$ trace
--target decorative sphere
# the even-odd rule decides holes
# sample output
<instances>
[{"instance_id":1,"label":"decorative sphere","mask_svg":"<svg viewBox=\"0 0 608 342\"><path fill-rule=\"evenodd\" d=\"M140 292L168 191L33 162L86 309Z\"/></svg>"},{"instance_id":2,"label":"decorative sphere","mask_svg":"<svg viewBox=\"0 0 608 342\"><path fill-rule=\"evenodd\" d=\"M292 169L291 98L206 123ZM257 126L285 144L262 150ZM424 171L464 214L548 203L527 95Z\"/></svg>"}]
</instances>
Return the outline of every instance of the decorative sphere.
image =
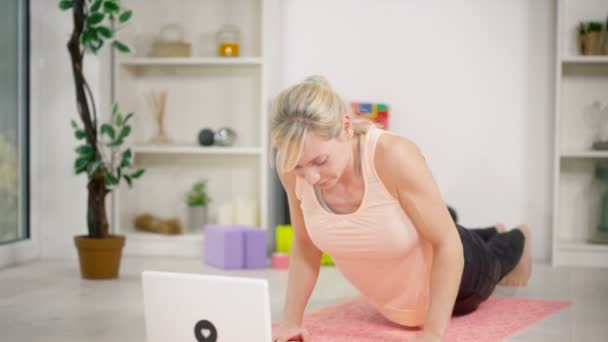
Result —
<instances>
[{"instance_id":1,"label":"decorative sphere","mask_svg":"<svg viewBox=\"0 0 608 342\"><path fill-rule=\"evenodd\" d=\"M205 128L200 131L198 136L199 144L203 146L210 146L214 144L214 138L215 134L214 131L208 128Z\"/></svg>"},{"instance_id":2,"label":"decorative sphere","mask_svg":"<svg viewBox=\"0 0 608 342\"><path fill-rule=\"evenodd\" d=\"M214 138L214 142L216 145L223 146L231 146L235 143L237 136L236 132L232 129L227 127L223 127L218 130L215 134Z\"/></svg>"}]
</instances>

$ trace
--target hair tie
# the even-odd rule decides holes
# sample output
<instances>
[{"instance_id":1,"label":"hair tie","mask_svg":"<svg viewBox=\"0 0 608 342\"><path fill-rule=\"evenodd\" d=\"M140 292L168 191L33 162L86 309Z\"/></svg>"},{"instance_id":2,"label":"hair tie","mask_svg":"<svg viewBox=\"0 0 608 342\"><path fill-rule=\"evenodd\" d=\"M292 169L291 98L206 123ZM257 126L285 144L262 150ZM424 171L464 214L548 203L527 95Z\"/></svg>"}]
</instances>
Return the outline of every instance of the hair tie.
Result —
<instances>
[{"instance_id":1,"label":"hair tie","mask_svg":"<svg viewBox=\"0 0 608 342\"><path fill-rule=\"evenodd\" d=\"M305 79L306 82L309 82L317 84L321 84L321 80L318 77L314 76L310 76Z\"/></svg>"}]
</instances>

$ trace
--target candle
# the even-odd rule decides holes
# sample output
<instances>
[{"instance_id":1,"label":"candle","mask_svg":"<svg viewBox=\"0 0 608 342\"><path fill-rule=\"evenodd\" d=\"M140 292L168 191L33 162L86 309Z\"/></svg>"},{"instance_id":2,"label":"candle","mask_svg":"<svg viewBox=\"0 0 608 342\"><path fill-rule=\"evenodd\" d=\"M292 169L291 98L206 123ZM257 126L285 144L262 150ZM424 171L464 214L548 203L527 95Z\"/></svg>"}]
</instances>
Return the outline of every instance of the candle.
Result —
<instances>
[{"instance_id":1,"label":"candle","mask_svg":"<svg viewBox=\"0 0 608 342\"><path fill-rule=\"evenodd\" d=\"M257 226L258 224L257 213L257 209L254 201L248 199L238 198L235 202L235 222L233 223L246 225Z\"/></svg>"},{"instance_id":2,"label":"candle","mask_svg":"<svg viewBox=\"0 0 608 342\"><path fill-rule=\"evenodd\" d=\"M230 225L234 223L233 216L233 207L231 203L229 202L225 202L227 203L224 203L218 207L217 224L226 225Z\"/></svg>"}]
</instances>

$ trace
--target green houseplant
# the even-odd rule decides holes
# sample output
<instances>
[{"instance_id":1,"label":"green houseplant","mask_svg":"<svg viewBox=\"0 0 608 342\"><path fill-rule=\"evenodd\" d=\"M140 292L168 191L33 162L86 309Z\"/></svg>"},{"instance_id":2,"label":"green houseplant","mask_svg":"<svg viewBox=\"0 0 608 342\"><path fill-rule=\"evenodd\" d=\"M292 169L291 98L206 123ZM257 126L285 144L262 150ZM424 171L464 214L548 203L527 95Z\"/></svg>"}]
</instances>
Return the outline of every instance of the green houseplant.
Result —
<instances>
[{"instance_id":1,"label":"green houseplant","mask_svg":"<svg viewBox=\"0 0 608 342\"><path fill-rule=\"evenodd\" d=\"M143 169L133 170L131 150L122 147L131 130L129 123L134 113L123 114L119 111L118 104L114 104L109 122L100 125L93 95L85 78L83 65L85 54L90 53L96 55L106 42L119 51L126 53L130 51L127 45L115 39L115 26L127 23L132 15L132 11L122 8L119 0L60 0L59 9L72 12L73 28L67 46L69 53L74 81L77 112L80 123L72 120L75 137L80 143L76 150L76 157L74 168L76 174L86 173L88 194L87 219L88 235L74 237L78 250L82 277L91 279L116 278L118 274L124 237L110 234L105 201L106 196L123 180L129 185L144 173Z\"/></svg>"},{"instance_id":2,"label":"green houseplant","mask_svg":"<svg viewBox=\"0 0 608 342\"><path fill-rule=\"evenodd\" d=\"M578 33L579 37L579 46L583 55L599 55L601 52L601 36L603 29L603 23L594 21L590 21L588 22L580 22L577 28Z\"/></svg>"},{"instance_id":3,"label":"green houseplant","mask_svg":"<svg viewBox=\"0 0 608 342\"><path fill-rule=\"evenodd\" d=\"M211 200L207 192L207 180L201 180L194 183L187 195L188 215L188 226L191 231L200 231L204 225L208 220L208 204Z\"/></svg>"}]
</instances>

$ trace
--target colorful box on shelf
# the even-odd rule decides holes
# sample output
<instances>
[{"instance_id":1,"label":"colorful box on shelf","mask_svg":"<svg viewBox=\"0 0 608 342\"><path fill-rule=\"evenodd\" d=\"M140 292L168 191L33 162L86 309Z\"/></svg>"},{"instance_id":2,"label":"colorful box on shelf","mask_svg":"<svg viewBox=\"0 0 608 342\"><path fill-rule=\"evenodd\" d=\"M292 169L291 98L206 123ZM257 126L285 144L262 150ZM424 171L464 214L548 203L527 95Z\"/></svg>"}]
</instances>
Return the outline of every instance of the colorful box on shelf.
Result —
<instances>
[{"instance_id":1,"label":"colorful box on shelf","mask_svg":"<svg viewBox=\"0 0 608 342\"><path fill-rule=\"evenodd\" d=\"M293 229L291 225L278 225L276 228L275 236L276 252L281 253L285 253L289 254L291 249L293 238ZM334 265L333 261L329 255L325 253L323 253L321 261L321 265Z\"/></svg>"},{"instance_id":2,"label":"colorful box on shelf","mask_svg":"<svg viewBox=\"0 0 608 342\"><path fill-rule=\"evenodd\" d=\"M244 225L217 225L205 224L204 253L204 262L212 266L224 269L263 268L267 266L267 232L257 227Z\"/></svg>"},{"instance_id":3,"label":"colorful box on shelf","mask_svg":"<svg viewBox=\"0 0 608 342\"><path fill-rule=\"evenodd\" d=\"M351 102L351 107L354 114L365 117L380 125L384 129L388 129L389 107L383 103L379 103Z\"/></svg>"}]
</instances>

